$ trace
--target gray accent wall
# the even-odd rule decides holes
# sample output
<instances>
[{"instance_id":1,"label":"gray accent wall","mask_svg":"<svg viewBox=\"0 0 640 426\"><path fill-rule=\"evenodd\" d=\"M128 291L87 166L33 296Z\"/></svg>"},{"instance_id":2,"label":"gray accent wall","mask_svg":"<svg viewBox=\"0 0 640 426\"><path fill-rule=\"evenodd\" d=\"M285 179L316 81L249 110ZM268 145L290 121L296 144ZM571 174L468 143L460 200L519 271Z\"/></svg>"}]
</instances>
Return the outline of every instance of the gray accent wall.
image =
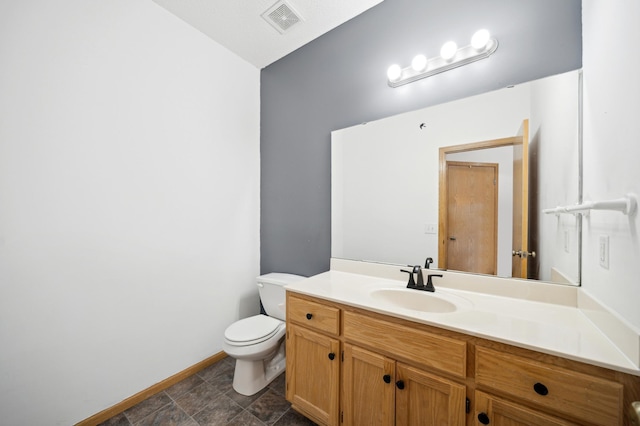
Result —
<instances>
[{"instance_id":1,"label":"gray accent wall","mask_svg":"<svg viewBox=\"0 0 640 426\"><path fill-rule=\"evenodd\" d=\"M308 276L329 270L331 234L330 175L330 133L334 130L441 103L580 68L582 64L582 47L581 0L385 0L380 4L262 70L261 75L261 273L288 272ZM386 85L386 69L394 62L407 67L416 54L437 55L442 44L451 38L460 46L467 44L474 31L486 27L499 42L499 48L490 58L394 89ZM407 167L417 166L407 152ZM410 208L410 199L406 204L397 208Z\"/></svg>"}]
</instances>

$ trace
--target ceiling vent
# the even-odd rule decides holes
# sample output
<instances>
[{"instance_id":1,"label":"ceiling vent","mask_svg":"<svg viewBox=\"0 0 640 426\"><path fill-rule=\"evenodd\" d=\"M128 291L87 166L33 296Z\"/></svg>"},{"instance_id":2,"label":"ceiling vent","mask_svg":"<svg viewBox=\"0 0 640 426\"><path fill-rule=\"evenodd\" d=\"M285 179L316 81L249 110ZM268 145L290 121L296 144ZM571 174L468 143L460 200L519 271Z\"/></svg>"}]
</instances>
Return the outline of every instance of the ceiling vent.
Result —
<instances>
[{"instance_id":1,"label":"ceiling vent","mask_svg":"<svg viewBox=\"0 0 640 426\"><path fill-rule=\"evenodd\" d=\"M295 11L292 6L285 1L279 1L261 15L265 20L281 33L284 33L294 26L294 25L303 20L300 14Z\"/></svg>"}]
</instances>

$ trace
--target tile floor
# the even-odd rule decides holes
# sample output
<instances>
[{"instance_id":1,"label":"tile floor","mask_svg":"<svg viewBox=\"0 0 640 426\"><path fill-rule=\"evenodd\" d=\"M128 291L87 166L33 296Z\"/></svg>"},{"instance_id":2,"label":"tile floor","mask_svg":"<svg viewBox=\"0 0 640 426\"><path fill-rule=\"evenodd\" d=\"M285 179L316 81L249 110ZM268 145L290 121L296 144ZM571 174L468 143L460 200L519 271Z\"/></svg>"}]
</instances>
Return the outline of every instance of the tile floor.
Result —
<instances>
[{"instance_id":1,"label":"tile floor","mask_svg":"<svg viewBox=\"0 0 640 426\"><path fill-rule=\"evenodd\" d=\"M101 426L145 426L149 425L164 426L194 426L217 425L252 426L306 426L315 424L290 408L290 404L285 399L285 374L281 375L266 388L257 394L249 397L236 393L232 387L234 360L228 357L159 393L101 424Z\"/></svg>"}]
</instances>

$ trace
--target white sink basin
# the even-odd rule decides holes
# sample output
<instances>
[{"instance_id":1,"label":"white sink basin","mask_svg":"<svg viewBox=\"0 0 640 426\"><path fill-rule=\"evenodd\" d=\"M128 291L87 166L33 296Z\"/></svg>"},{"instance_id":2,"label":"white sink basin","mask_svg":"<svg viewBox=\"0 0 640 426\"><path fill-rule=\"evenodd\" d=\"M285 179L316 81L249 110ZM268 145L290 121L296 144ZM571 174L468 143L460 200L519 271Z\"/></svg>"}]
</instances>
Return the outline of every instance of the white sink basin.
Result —
<instances>
[{"instance_id":1,"label":"white sink basin","mask_svg":"<svg viewBox=\"0 0 640 426\"><path fill-rule=\"evenodd\" d=\"M402 288L384 288L371 291L371 295L373 299L400 308L423 312L434 313L449 313L457 311L460 309L467 309L471 307L472 303L464 298L436 291L435 293L418 290Z\"/></svg>"}]
</instances>

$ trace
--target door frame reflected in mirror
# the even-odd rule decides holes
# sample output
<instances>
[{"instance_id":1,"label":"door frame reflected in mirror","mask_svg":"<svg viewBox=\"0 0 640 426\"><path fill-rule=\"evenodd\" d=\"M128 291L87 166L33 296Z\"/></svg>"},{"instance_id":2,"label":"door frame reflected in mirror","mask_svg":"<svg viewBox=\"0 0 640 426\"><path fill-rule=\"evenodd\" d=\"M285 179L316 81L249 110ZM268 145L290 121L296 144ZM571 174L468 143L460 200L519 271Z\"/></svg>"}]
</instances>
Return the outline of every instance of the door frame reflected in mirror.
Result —
<instances>
[{"instance_id":1,"label":"door frame reflected in mirror","mask_svg":"<svg viewBox=\"0 0 640 426\"><path fill-rule=\"evenodd\" d=\"M458 145L440 147L439 152L439 201L438 205L439 209L438 214L438 268L443 269L449 269L447 242L449 235L449 228L448 219L449 215L448 206L448 186L447 163L447 155L468 152L488 150L498 148L512 146L523 138L515 136L510 137ZM496 252L496 258L500 255ZM473 271L462 271L465 272L475 272Z\"/></svg>"}]
</instances>

